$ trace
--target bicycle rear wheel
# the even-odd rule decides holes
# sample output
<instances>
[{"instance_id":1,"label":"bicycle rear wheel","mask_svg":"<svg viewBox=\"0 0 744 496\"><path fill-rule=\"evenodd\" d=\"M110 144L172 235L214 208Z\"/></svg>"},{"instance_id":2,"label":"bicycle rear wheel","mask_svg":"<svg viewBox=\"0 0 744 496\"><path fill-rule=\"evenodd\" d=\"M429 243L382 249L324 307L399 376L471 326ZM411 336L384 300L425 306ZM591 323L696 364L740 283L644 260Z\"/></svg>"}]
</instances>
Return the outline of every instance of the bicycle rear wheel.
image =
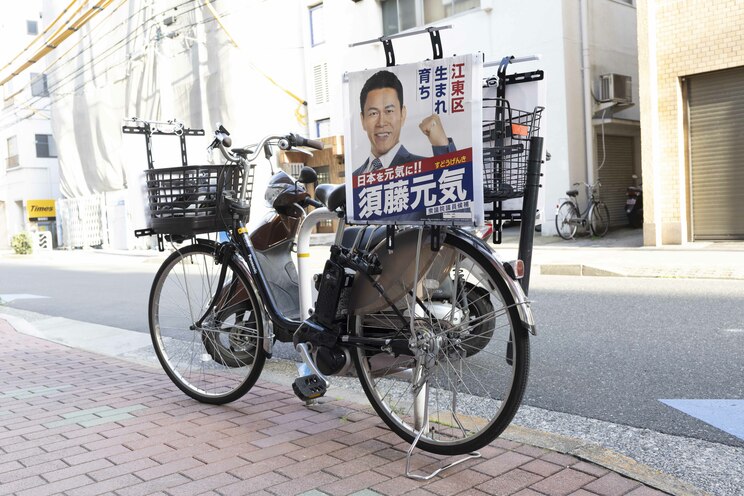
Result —
<instances>
[{"instance_id":1,"label":"bicycle rear wheel","mask_svg":"<svg viewBox=\"0 0 744 496\"><path fill-rule=\"evenodd\" d=\"M262 341L265 337L258 302L243 273L232 261L227 261L225 282L217 298L217 303L199 327L195 323L204 315L218 290L218 281L223 265L215 263L215 250L213 245L194 244L178 250L169 256L158 271L151 290L149 304L149 318L151 338L159 361L169 377L184 393L201 402L215 404L223 404L241 397L254 385L261 372L265 359Z\"/></svg>"},{"instance_id":2,"label":"bicycle rear wheel","mask_svg":"<svg viewBox=\"0 0 744 496\"><path fill-rule=\"evenodd\" d=\"M607 234L610 222L610 216L608 208L605 203L600 201L593 204L589 214L591 234L594 236L603 237Z\"/></svg>"},{"instance_id":3,"label":"bicycle rear wheel","mask_svg":"<svg viewBox=\"0 0 744 496\"><path fill-rule=\"evenodd\" d=\"M399 343L408 343L410 353L357 348L352 355L363 388L374 409L391 429L408 442L412 442L418 431L425 431L416 446L430 452L447 455L467 453L481 448L495 439L510 423L520 404L527 382L529 363L529 340L505 282L491 260L458 235L447 233L442 246L418 284L416 301L410 294L402 296L396 304L405 317L405 324L390 309L351 317L355 334L360 337L388 338ZM414 318L415 337L410 332L410 316ZM428 404L428 418L424 414L424 404ZM412 285L412 281L398 283Z\"/></svg>"},{"instance_id":4,"label":"bicycle rear wheel","mask_svg":"<svg viewBox=\"0 0 744 496\"><path fill-rule=\"evenodd\" d=\"M579 219L580 215L575 205L571 201L566 201L561 204L556 213L555 222L557 233L562 239L569 240L573 238L577 230L577 219Z\"/></svg>"}]
</instances>

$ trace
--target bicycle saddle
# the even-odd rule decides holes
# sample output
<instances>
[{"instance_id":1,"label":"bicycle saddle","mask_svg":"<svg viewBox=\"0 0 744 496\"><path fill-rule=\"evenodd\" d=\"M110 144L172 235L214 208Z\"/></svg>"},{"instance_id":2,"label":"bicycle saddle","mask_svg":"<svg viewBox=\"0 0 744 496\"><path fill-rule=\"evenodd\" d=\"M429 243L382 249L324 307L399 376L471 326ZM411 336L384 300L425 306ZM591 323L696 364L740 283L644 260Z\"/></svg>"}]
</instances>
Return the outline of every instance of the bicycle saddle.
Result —
<instances>
[{"instance_id":1,"label":"bicycle saddle","mask_svg":"<svg viewBox=\"0 0 744 496\"><path fill-rule=\"evenodd\" d=\"M574 189L566 191L566 194L570 197L574 197L578 196L578 190Z\"/></svg>"},{"instance_id":2,"label":"bicycle saddle","mask_svg":"<svg viewBox=\"0 0 744 496\"><path fill-rule=\"evenodd\" d=\"M330 184L321 184L315 188L315 195L316 199L325 205L331 211L335 211L340 207L344 207L346 198L345 191L345 185L343 184L338 185Z\"/></svg>"},{"instance_id":3,"label":"bicycle saddle","mask_svg":"<svg viewBox=\"0 0 744 496\"><path fill-rule=\"evenodd\" d=\"M247 158L249 154L253 154L253 150L252 150L247 147L242 147L244 148L233 148L232 147L231 152L244 158Z\"/></svg>"}]
</instances>

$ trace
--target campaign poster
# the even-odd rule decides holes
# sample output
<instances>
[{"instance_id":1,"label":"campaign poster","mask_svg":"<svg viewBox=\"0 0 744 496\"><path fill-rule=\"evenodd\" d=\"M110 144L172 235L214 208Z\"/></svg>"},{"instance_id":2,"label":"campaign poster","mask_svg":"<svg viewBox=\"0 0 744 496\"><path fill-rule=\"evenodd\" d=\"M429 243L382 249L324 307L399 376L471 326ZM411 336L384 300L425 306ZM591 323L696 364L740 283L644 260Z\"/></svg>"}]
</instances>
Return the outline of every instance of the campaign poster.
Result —
<instances>
[{"instance_id":1,"label":"campaign poster","mask_svg":"<svg viewBox=\"0 0 744 496\"><path fill-rule=\"evenodd\" d=\"M400 224L479 225L483 223L482 144L481 118L482 114L482 56L474 54L351 73L347 74L347 116L345 166L348 222L360 224Z\"/></svg>"}]
</instances>

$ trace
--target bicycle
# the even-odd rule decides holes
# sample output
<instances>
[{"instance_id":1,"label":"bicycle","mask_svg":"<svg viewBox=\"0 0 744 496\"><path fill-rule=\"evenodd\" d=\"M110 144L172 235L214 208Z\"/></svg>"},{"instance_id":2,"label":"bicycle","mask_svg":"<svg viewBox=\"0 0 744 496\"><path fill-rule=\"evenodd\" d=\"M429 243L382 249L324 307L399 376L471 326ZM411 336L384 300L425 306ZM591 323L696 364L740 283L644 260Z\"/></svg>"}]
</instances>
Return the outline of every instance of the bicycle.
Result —
<instances>
[{"instance_id":1,"label":"bicycle","mask_svg":"<svg viewBox=\"0 0 744 496\"><path fill-rule=\"evenodd\" d=\"M594 185L584 184L589 194L585 212L580 211L577 198L578 194L577 188L565 192L570 198L559 205L556 212L555 223L557 232L562 239L569 240L573 238L579 226L585 229L588 227L593 236L604 237L608 232L610 220L609 210L606 204L598 198L598 190L601 184L598 180ZM581 183L574 183L575 187Z\"/></svg>"},{"instance_id":2,"label":"bicycle","mask_svg":"<svg viewBox=\"0 0 744 496\"><path fill-rule=\"evenodd\" d=\"M512 420L524 395L529 369L529 334L536 331L529 303L519 284L520 264L502 262L485 242L470 232L456 227L405 227L395 229L345 225L345 185L318 185L313 200L302 185L316 181L314 169L304 168L296 181L280 170L272 177L265 195L274 212L250 233L246 229L252 173L259 155L273 147L288 151L302 145L321 150L323 144L294 135L265 137L253 147L232 148L227 132L220 126L210 147L218 148L227 161L223 166L191 166L147 171L152 226L136 233L170 241L175 249L158 270L152 285L148 306L150 332L158 360L177 387L200 403L223 404L241 398L256 382L275 341L292 342L312 374L297 379L292 387L299 398L307 401L325 394L332 375L356 375L373 407L385 423L404 440L427 451L447 455L471 453L494 440ZM313 301L311 276L308 271L310 231L317 222L336 218L340 224L323 273L315 279L318 299ZM197 235L226 229L230 239L219 243ZM296 235L297 269L290 259ZM390 236L395 248L387 249ZM306 214L306 205L316 207Z\"/></svg>"}]
</instances>

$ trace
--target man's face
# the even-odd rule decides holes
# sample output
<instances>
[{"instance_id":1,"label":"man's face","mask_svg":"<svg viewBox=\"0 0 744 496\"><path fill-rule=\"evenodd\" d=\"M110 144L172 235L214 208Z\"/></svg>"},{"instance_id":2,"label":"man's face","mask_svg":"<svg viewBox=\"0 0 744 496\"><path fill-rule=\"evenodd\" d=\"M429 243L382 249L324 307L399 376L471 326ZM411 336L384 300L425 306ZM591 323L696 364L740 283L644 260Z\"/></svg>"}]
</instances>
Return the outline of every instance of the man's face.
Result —
<instances>
[{"instance_id":1,"label":"man's face","mask_svg":"<svg viewBox=\"0 0 744 496\"><path fill-rule=\"evenodd\" d=\"M383 155L398 143L401 129L404 123L406 115L406 107L401 107L396 90L392 88L382 88L370 91L367 96L364 109L361 115L362 125L370 140L372 154L376 157Z\"/></svg>"}]
</instances>

